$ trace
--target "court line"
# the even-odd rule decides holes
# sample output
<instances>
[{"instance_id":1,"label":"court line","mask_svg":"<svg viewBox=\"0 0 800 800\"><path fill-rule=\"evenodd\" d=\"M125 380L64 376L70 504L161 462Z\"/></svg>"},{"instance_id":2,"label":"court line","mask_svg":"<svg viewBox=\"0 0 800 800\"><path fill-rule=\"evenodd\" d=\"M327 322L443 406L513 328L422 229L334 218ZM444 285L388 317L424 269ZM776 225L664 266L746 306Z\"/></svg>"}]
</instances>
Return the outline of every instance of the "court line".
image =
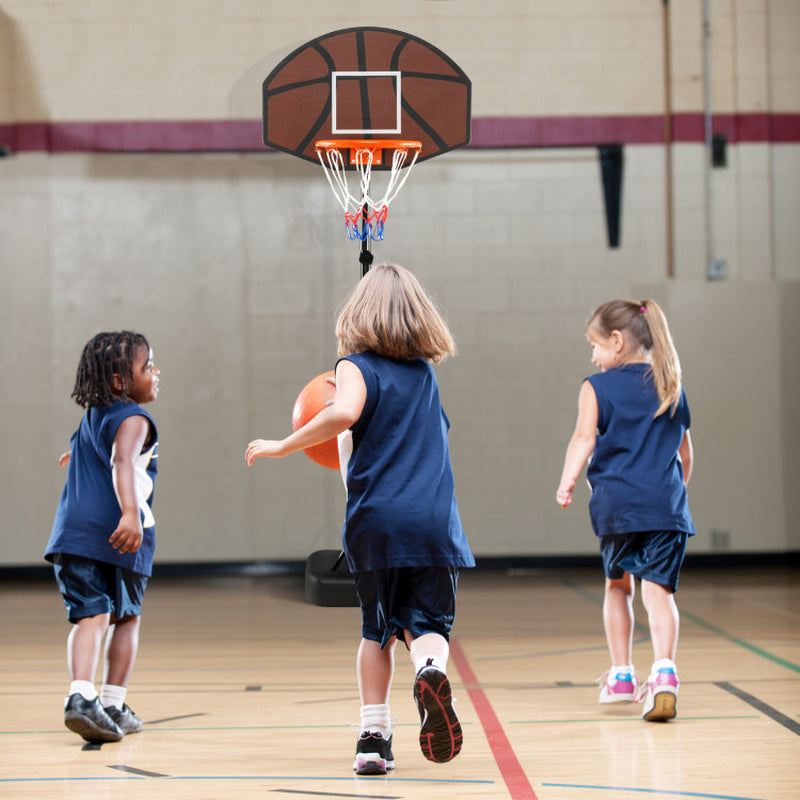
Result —
<instances>
[{"instance_id":1,"label":"court line","mask_svg":"<svg viewBox=\"0 0 800 800\"><path fill-rule=\"evenodd\" d=\"M460 675L472 703L475 708L497 765L511 796L511 800L538 800L536 795L522 768L500 722L485 693L481 688L477 679L458 640L450 638L450 655Z\"/></svg>"},{"instance_id":2,"label":"court line","mask_svg":"<svg viewBox=\"0 0 800 800\"><path fill-rule=\"evenodd\" d=\"M641 726L642 718L639 715L630 717L584 718L545 720L510 720L509 725L550 725L600 723L634 723ZM681 721L708 721L754 719L758 719L758 715L736 715L714 716L680 716Z\"/></svg>"},{"instance_id":3,"label":"court line","mask_svg":"<svg viewBox=\"0 0 800 800\"><path fill-rule=\"evenodd\" d=\"M732 694L754 708L780 724L796 735L800 735L800 724L794 720L763 701L728 682L715 682L714 685Z\"/></svg>"},{"instance_id":4,"label":"court line","mask_svg":"<svg viewBox=\"0 0 800 800\"><path fill-rule=\"evenodd\" d=\"M557 783L544 783L541 785L556 788L581 789L627 792L636 793L669 795L681 797L704 798L708 800L763 800L763 798L758 798L686 791L627 787L596 785L565 784Z\"/></svg>"},{"instance_id":5,"label":"court line","mask_svg":"<svg viewBox=\"0 0 800 800\"><path fill-rule=\"evenodd\" d=\"M208 715L208 712L199 712L195 713L189 714L147 721L144 723L147 725L151 725L191 718Z\"/></svg>"},{"instance_id":6,"label":"court line","mask_svg":"<svg viewBox=\"0 0 800 800\"><path fill-rule=\"evenodd\" d=\"M169 781L289 781L299 784L310 781L320 782L325 781L337 782L344 781L353 782L354 776L266 775L170 775L158 778L158 783ZM69 784L79 784L83 782L110 781L139 781L147 779L142 775L132 774L117 776L88 776L84 777L64 776L47 778L43 777L6 778L0 777L0 785L12 783L46 783L63 782ZM444 779L407 778L379 776L390 783L453 785L495 785L495 780L473 779ZM371 778L361 776L358 781L378 781L379 777Z\"/></svg>"},{"instance_id":7,"label":"court line","mask_svg":"<svg viewBox=\"0 0 800 800\"><path fill-rule=\"evenodd\" d=\"M539 651L535 652L511 655L481 656L474 660L480 662L499 661L506 662L506 661L545 657L551 657L557 655L562 655L603 651L607 651L607 644L596 645L578 648L562 649L551 651ZM650 641L650 636L648 634L633 640L632 645L638 645Z\"/></svg>"},{"instance_id":8,"label":"court line","mask_svg":"<svg viewBox=\"0 0 800 800\"><path fill-rule=\"evenodd\" d=\"M723 630L700 618L684 610L680 610L681 616L685 617L697 624L737 645L749 650L755 654L793 671L800 673L800 665L794 663L773 654L739 637L732 636Z\"/></svg>"},{"instance_id":9,"label":"court line","mask_svg":"<svg viewBox=\"0 0 800 800\"><path fill-rule=\"evenodd\" d=\"M115 765L110 763L107 768L118 770L122 772L128 773L145 777L163 778L169 776L165 774L144 770L126 765L122 764Z\"/></svg>"},{"instance_id":10,"label":"court line","mask_svg":"<svg viewBox=\"0 0 800 800\"><path fill-rule=\"evenodd\" d=\"M287 789L271 789L270 792L273 793L294 794L306 796L338 797L343 798L371 798L374 800L402 800L402 796L388 795L369 795L348 793L322 792L305 790Z\"/></svg>"}]
</instances>

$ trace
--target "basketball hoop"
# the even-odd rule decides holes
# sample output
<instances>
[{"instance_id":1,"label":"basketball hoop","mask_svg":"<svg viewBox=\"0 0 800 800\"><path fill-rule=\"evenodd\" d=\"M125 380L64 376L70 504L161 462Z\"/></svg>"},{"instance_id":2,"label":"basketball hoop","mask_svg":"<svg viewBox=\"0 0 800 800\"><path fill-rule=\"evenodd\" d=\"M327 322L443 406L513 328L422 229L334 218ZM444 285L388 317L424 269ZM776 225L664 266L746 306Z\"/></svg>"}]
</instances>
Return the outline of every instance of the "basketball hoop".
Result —
<instances>
[{"instance_id":1,"label":"basketball hoop","mask_svg":"<svg viewBox=\"0 0 800 800\"><path fill-rule=\"evenodd\" d=\"M383 240L383 231L389 205L405 183L421 151L421 142L415 141L380 139L341 139L337 140L322 140L315 143L316 153L331 188L345 215L345 225L349 238L364 241L368 238L374 241ZM376 200L370 195L370 184L374 166L381 166L390 172L384 196ZM358 172L358 193L354 194L349 187L346 173L348 169ZM383 166L383 151L392 151L391 165ZM343 154L345 150L349 151L349 160Z\"/></svg>"}]
</instances>

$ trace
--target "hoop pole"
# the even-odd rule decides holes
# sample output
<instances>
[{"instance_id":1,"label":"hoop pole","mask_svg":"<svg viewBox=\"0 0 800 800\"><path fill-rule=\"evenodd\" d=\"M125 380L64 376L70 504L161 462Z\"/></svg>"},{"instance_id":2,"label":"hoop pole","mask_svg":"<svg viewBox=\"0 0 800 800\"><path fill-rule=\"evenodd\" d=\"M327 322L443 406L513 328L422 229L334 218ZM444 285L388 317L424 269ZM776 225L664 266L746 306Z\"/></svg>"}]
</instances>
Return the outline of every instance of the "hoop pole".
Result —
<instances>
[{"instance_id":1,"label":"hoop pole","mask_svg":"<svg viewBox=\"0 0 800 800\"><path fill-rule=\"evenodd\" d=\"M366 275L372 265L373 255L370 250L369 239L367 232L369 210L366 202L364 202L361 211L361 231L362 245L359 260L361 267L361 274L362 278ZM364 189L364 196L367 197L369 188L368 183Z\"/></svg>"}]
</instances>

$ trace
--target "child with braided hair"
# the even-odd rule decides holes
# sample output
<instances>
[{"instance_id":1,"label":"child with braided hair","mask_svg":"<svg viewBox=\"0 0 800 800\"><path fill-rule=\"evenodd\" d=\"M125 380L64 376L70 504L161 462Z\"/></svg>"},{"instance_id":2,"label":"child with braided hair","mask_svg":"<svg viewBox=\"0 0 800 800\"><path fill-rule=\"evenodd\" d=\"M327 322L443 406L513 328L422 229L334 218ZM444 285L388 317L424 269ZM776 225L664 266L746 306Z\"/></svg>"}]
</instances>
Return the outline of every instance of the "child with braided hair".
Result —
<instances>
[{"instance_id":1,"label":"child with braided hair","mask_svg":"<svg viewBox=\"0 0 800 800\"><path fill-rule=\"evenodd\" d=\"M556 501L564 508L571 504L576 483L588 459L587 477L593 490L589 506L593 530L599 538L606 577L603 617L612 666L601 678L600 703L644 702L642 718L653 721L675 718L679 683L675 663L680 618L674 599L688 538L696 532L687 503L686 485L692 472L693 450L689 432L690 414L682 384L680 364L663 311L654 300L639 301L616 299L597 307L584 330L592 352L592 363L602 371L586 379L580 389L578 419L567 450ZM655 659L647 682L639 688L632 662L634 576L640 579Z\"/></svg>"},{"instance_id":2,"label":"child with braided hair","mask_svg":"<svg viewBox=\"0 0 800 800\"><path fill-rule=\"evenodd\" d=\"M142 596L152 569L155 542L155 524L151 507L157 464L157 431L153 419L141 406L157 399L159 370L154 366L149 342L142 334L124 331L98 333L84 347L71 397L86 410L77 430L70 439L70 449L60 457L59 465L69 469L44 557L54 565L55 578L73 627L68 639L68 667L71 683L64 710L65 726L89 742L120 741L125 734L138 732L143 725L126 703L127 686L137 653ZM94 683L103 637L106 641L103 684L99 695Z\"/></svg>"}]
</instances>

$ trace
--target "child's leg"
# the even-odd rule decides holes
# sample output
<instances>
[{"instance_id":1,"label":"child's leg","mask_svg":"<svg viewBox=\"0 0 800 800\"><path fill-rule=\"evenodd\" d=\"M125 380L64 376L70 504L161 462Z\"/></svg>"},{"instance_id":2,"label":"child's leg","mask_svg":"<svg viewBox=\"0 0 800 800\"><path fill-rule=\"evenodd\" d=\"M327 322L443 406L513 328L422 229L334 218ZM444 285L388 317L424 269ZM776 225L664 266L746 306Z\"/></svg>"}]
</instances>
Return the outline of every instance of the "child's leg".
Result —
<instances>
[{"instance_id":1,"label":"child's leg","mask_svg":"<svg viewBox=\"0 0 800 800\"><path fill-rule=\"evenodd\" d=\"M632 640L634 625L633 601L635 590L634 577L629 573L624 573L622 577L617 579L606 578L605 594L603 608L604 627L612 664L610 669L599 678L600 691L599 702L603 704L635 701L638 683L632 661Z\"/></svg>"},{"instance_id":2,"label":"child's leg","mask_svg":"<svg viewBox=\"0 0 800 800\"><path fill-rule=\"evenodd\" d=\"M629 573L625 573L621 579L612 579L606 578L605 594L603 608L603 616L605 631L611 659L613 665L630 665L632 657L632 641L634 626L633 602L635 590L634 577Z\"/></svg>"},{"instance_id":3,"label":"child's leg","mask_svg":"<svg viewBox=\"0 0 800 800\"><path fill-rule=\"evenodd\" d=\"M462 728L454 709L451 687L446 675L449 646L448 640L439 633L423 633L414 640L407 630L405 636L416 671L414 696L420 716L421 726L419 740L423 755L429 760L439 763L449 761L460 752L463 739Z\"/></svg>"},{"instance_id":4,"label":"child's leg","mask_svg":"<svg viewBox=\"0 0 800 800\"><path fill-rule=\"evenodd\" d=\"M679 628L679 615L671 588L649 581L642 580L642 598L647 611L654 654L654 659L643 696L643 719L650 721L665 721L676 717L679 682L674 660L676 654Z\"/></svg>"},{"instance_id":5,"label":"child's leg","mask_svg":"<svg viewBox=\"0 0 800 800\"><path fill-rule=\"evenodd\" d=\"M654 661L668 659L674 662L677 648L679 629L679 615L672 590L668 587L657 584L650 581L642 580L642 600L648 615L649 625L654 654Z\"/></svg>"},{"instance_id":6,"label":"child's leg","mask_svg":"<svg viewBox=\"0 0 800 800\"><path fill-rule=\"evenodd\" d=\"M362 705L370 705L385 704L389 703L389 696L395 667L394 653L397 640L393 638L385 648L381 649L379 642L366 639L361 640L357 658L357 674Z\"/></svg>"},{"instance_id":7,"label":"child's leg","mask_svg":"<svg viewBox=\"0 0 800 800\"><path fill-rule=\"evenodd\" d=\"M449 643L442 635L435 633L426 633L413 640L407 630L405 636L409 649L410 656L417 672L425 666L429 664L446 673L449 654Z\"/></svg>"},{"instance_id":8,"label":"child's leg","mask_svg":"<svg viewBox=\"0 0 800 800\"><path fill-rule=\"evenodd\" d=\"M104 677L104 684L122 687L126 688L134 665L138 649L139 635L141 616L129 616L115 622L109 629L106 639Z\"/></svg>"},{"instance_id":9,"label":"child's leg","mask_svg":"<svg viewBox=\"0 0 800 800\"><path fill-rule=\"evenodd\" d=\"M137 733L143 728L142 722L126 704L127 686L134 664L138 648L140 621L140 615L131 615L115 621L109 630L106 639L104 675L104 682L100 692L101 703L114 721L125 733Z\"/></svg>"},{"instance_id":10,"label":"child's leg","mask_svg":"<svg viewBox=\"0 0 800 800\"><path fill-rule=\"evenodd\" d=\"M110 615L106 613L80 619L73 627L68 639L68 667L71 680L70 691L65 703L64 720L66 726L89 742L120 741L123 737L124 733L108 715L103 708L94 685L94 680L103 637L107 631Z\"/></svg>"},{"instance_id":11,"label":"child's leg","mask_svg":"<svg viewBox=\"0 0 800 800\"><path fill-rule=\"evenodd\" d=\"M108 629L110 615L106 613L83 618L79 620L73 627L68 638L67 655L69 675L72 681L84 681L94 684L95 676L103 637Z\"/></svg>"},{"instance_id":12,"label":"child's leg","mask_svg":"<svg viewBox=\"0 0 800 800\"><path fill-rule=\"evenodd\" d=\"M356 747L356 753L353 769L358 775L383 774L394 767L394 757L391 750L392 739L389 697L394 671L394 653L397 641L393 636L383 650L378 641L362 638L357 657L357 673L361 703L361 730Z\"/></svg>"}]
</instances>

